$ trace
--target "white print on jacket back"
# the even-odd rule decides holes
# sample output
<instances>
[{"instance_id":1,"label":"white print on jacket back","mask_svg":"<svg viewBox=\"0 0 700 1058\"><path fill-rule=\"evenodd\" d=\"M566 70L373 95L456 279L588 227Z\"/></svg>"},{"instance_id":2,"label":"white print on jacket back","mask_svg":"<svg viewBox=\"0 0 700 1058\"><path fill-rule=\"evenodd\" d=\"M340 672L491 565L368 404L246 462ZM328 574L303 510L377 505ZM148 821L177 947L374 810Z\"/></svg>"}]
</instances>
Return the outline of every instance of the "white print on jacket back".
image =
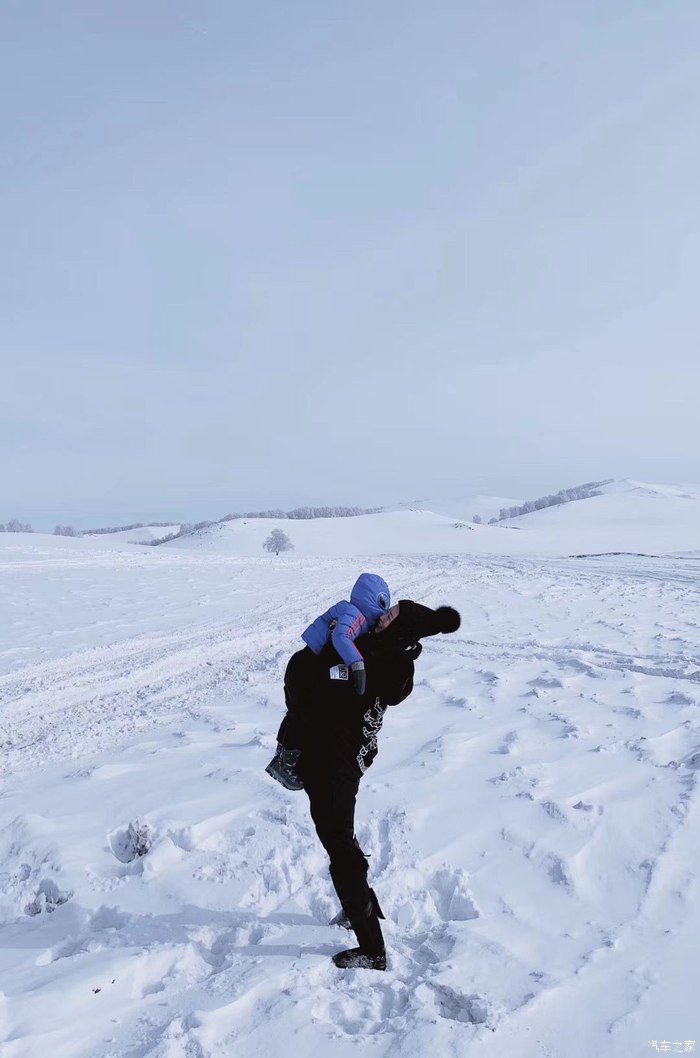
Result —
<instances>
[{"instance_id":1,"label":"white print on jacket back","mask_svg":"<svg viewBox=\"0 0 700 1058\"><path fill-rule=\"evenodd\" d=\"M377 749L377 733L382 727L384 708L380 703L379 697L377 697L372 707L364 714L362 731L365 741L361 747L356 760L362 774L366 771L367 765L364 760L369 753L375 754Z\"/></svg>"}]
</instances>

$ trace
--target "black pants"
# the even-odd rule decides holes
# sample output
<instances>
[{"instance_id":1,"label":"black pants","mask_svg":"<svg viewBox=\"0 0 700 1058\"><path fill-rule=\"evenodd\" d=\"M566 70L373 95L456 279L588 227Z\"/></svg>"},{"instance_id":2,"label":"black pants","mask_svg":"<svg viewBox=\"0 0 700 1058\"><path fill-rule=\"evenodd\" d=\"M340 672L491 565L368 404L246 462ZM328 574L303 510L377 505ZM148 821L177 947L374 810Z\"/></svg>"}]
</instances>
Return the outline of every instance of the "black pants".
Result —
<instances>
[{"instance_id":1,"label":"black pants","mask_svg":"<svg viewBox=\"0 0 700 1058\"><path fill-rule=\"evenodd\" d=\"M315 766L315 762L302 751L301 772L309 799L311 816L319 838L329 857L331 879L343 909L353 926L364 921L372 913L373 903L367 880L368 862L357 841L354 830L354 818L356 798L359 786L359 776L341 766L331 769Z\"/></svg>"}]
</instances>

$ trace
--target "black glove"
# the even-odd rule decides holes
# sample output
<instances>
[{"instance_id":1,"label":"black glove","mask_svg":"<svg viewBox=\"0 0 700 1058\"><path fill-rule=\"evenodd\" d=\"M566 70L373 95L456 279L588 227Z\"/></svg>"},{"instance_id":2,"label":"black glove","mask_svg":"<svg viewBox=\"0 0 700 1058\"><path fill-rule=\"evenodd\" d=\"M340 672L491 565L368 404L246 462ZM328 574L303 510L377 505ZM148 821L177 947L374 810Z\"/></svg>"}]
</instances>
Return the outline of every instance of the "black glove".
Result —
<instances>
[{"instance_id":1,"label":"black glove","mask_svg":"<svg viewBox=\"0 0 700 1058\"><path fill-rule=\"evenodd\" d=\"M364 695L366 688L366 674L364 661L360 660L355 662L350 665L350 670L352 674L352 679L355 692L359 696Z\"/></svg>"}]
</instances>

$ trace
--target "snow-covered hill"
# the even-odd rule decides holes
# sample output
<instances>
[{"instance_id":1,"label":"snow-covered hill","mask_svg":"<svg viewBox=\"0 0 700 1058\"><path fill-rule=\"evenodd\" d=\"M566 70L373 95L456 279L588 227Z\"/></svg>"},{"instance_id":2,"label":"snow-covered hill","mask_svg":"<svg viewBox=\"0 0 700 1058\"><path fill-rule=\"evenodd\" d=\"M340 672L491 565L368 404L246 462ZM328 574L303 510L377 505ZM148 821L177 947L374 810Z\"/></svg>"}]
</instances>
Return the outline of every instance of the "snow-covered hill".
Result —
<instances>
[{"instance_id":1,"label":"snow-covered hill","mask_svg":"<svg viewBox=\"0 0 700 1058\"><path fill-rule=\"evenodd\" d=\"M686 485L660 485L622 479L603 486L600 495L543 509L500 524L516 527L530 534L560 537L562 542L589 540L584 550L654 550L660 552L700 548L700 486Z\"/></svg>"},{"instance_id":2,"label":"snow-covered hill","mask_svg":"<svg viewBox=\"0 0 700 1058\"><path fill-rule=\"evenodd\" d=\"M479 550L478 542L467 543L465 538L478 533L483 527L474 526L428 511L388 511L358 517L300 520L294 519L249 519L220 523L162 546L169 549L219 552L242 556L259 557L263 552L263 543L273 528L282 528L294 546L294 553L298 555L347 555L413 553L437 552L444 553Z\"/></svg>"},{"instance_id":3,"label":"snow-covered hill","mask_svg":"<svg viewBox=\"0 0 700 1058\"><path fill-rule=\"evenodd\" d=\"M163 546L175 549L209 551L241 556L258 556L272 528L282 527L294 545L296 555L458 554L555 556L622 551L662 554L690 551L700 548L700 488L685 486L659 486L627 481L606 486L602 495L547 509L492 526L475 525L460 518L425 510L396 510L344 519L285 520L251 519L221 523Z\"/></svg>"},{"instance_id":4,"label":"snow-covered hill","mask_svg":"<svg viewBox=\"0 0 700 1058\"><path fill-rule=\"evenodd\" d=\"M107 538L113 541L122 541L136 544L149 543L162 540L166 537L180 531L180 525L174 524L166 526L152 526L148 525L112 533L87 534L89 539Z\"/></svg>"},{"instance_id":5,"label":"snow-covered hill","mask_svg":"<svg viewBox=\"0 0 700 1058\"><path fill-rule=\"evenodd\" d=\"M473 495L456 496L451 498L440 497L417 500L401 503L386 510L428 510L447 517L471 522L476 514L486 523L493 517L498 517L501 508L514 506L520 504L521 500L496 496L477 494Z\"/></svg>"},{"instance_id":6,"label":"snow-covered hill","mask_svg":"<svg viewBox=\"0 0 700 1058\"><path fill-rule=\"evenodd\" d=\"M494 525L477 525L444 507L442 513L413 507L348 518L304 519L240 519L214 524L191 535L158 546L157 550L209 552L236 557L261 557L264 542L274 528L282 528L293 543L295 556L359 556L405 554L446 554L560 556L628 551L653 555L700 551L700 486L654 485L632 481L618 481L604 487L601 495L545 509ZM121 549L148 543L178 528L151 527L76 539L30 534L1 534L0 543L6 554L18 553L27 539L49 552L56 548Z\"/></svg>"}]
</instances>

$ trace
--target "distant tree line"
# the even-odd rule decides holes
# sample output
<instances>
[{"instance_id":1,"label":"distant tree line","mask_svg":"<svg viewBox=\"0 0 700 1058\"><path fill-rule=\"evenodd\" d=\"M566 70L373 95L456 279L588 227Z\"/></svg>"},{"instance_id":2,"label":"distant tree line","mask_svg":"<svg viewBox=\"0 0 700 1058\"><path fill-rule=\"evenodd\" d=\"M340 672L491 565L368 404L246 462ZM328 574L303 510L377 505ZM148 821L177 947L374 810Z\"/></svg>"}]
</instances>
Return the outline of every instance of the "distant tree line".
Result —
<instances>
[{"instance_id":1,"label":"distant tree line","mask_svg":"<svg viewBox=\"0 0 700 1058\"><path fill-rule=\"evenodd\" d=\"M323 518L332 518L353 517L376 513L383 508L362 509L358 507L342 506L334 506L312 507L304 506L286 512L281 509L272 509L261 511L242 513L231 513L219 520L223 522L244 519L296 519L303 520Z\"/></svg>"},{"instance_id":2,"label":"distant tree line","mask_svg":"<svg viewBox=\"0 0 700 1058\"><path fill-rule=\"evenodd\" d=\"M77 538L87 535L104 535L121 532L144 527L146 523L134 523L126 526L81 530L72 525L66 525L56 524L52 535ZM16 519L12 519L5 523L0 523L0 533L8 532L13 533L33 533L34 531L31 525L27 523L23 523ZM172 527L172 522L151 522L147 525L154 527ZM173 532L161 540L149 541L149 543L159 543L173 538L181 534L177 532ZM188 527L190 531L213 523L207 522Z\"/></svg>"},{"instance_id":3,"label":"distant tree line","mask_svg":"<svg viewBox=\"0 0 700 1058\"><path fill-rule=\"evenodd\" d=\"M490 519L489 524L495 524L500 521L508 520L549 507L565 504L577 500L587 499L601 494L602 487L610 483L615 479L607 479L595 482L590 482L571 488L561 490L557 493L530 500L521 505L500 509L499 516Z\"/></svg>"},{"instance_id":4,"label":"distant tree line","mask_svg":"<svg viewBox=\"0 0 700 1058\"><path fill-rule=\"evenodd\" d=\"M156 527L168 527L172 525L172 522L157 522L154 521L146 523L134 523L126 525L114 527L92 529L84 530L84 535L96 535L117 533L145 527L146 525Z\"/></svg>"},{"instance_id":5,"label":"distant tree line","mask_svg":"<svg viewBox=\"0 0 700 1058\"><path fill-rule=\"evenodd\" d=\"M286 512L281 509L272 509L242 513L231 513L216 521L203 521L195 523L183 523L178 531L156 541L148 542L155 546L179 538L193 535L203 530L216 525L236 520L251 519L295 519L299 520L321 518L333 518L354 517L367 514L372 514L382 510L382 508L363 509L358 507L340 506L325 506L323 507L300 507Z\"/></svg>"},{"instance_id":6,"label":"distant tree line","mask_svg":"<svg viewBox=\"0 0 700 1058\"><path fill-rule=\"evenodd\" d=\"M193 526L182 525L178 531L174 531L162 537L156 539L140 541L140 544L151 546L157 546L161 544L166 543L185 535L190 535L194 530ZM208 525L213 523L204 523Z\"/></svg>"},{"instance_id":7,"label":"distant tree line","mask_svg":"<svg viewBox=\"0 0 700 1058\"><path fill-rule=\"evenodd\" d=\"M34 531L31 525L27 523L22 523L16 519L11 519L6 524L0 523L0 532L19 533L32 533Z\"/></svg>"},{"instance_id":8,"label":"distant tree line","mask_svg":"<svg viewBox=\"0 0 700 1058\"><path fill-rule=\"evenodd\" d=\"M218 524L218 521L210 521L207 520L195 523L182 523L178 531L173 531L163 537L149 541L142 542L151 546L156 546L183 537L191 536L202 530ZM160 523L150 523L157 526Z\"/></svg>"},{"instance_id":9,"label":"distant tree line","mask_svg":"<svg viewBox=\"0 0 700 1058\"><path fill-rule=\"evenodd\" d=\"M296 508L286 512L281 509L273 509L243 513L231 513L218 520L181 524L178 531L174 531L159 539L145 542L153 546L196 533L217 524L235 520L248 519L292 519L303 520L323 518L336 518L353 517L376 513L384 509L379 507L367 509L348 506L334 506L312 507L307 506ZM166 528L172 526L172 522L152 521L148 523L132 523L125 525L80 530L71 525L56 525L53 532L56 536L74 537L115 534L148 526ZM0 532L34 532L33 527L14 518L6 523L0 523Z\"/></svg>"}]
</instances>

